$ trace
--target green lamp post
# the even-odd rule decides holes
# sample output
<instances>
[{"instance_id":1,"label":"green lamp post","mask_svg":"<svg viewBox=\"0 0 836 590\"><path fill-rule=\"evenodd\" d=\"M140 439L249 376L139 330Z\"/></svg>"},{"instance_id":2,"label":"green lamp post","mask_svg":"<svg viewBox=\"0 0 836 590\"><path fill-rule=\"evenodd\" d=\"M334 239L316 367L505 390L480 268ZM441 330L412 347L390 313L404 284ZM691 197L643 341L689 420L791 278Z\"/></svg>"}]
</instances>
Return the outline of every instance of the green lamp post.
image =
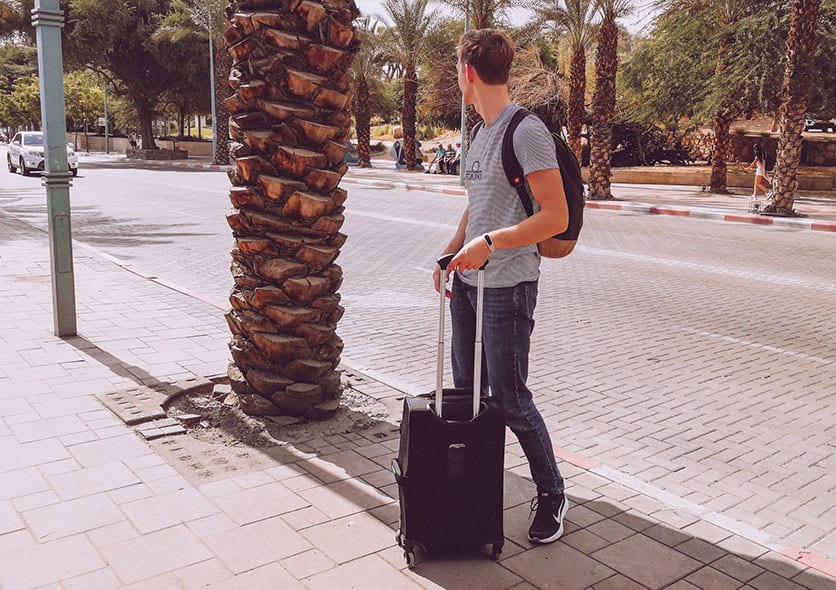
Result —
<instances>
[{"instance_id":1,"label":"green lamp post","mask_svg":"<svg viewBox=\"0 0 836 590\"><path fill-rule=\"evenodd\" d=\"M59 337L70 336L77 334L69 189L71 175L68 171L61 34L64 18L59 6L59 0L36 0L31 16L37 39L41 105L45 150L43 184L46 188L49 233L51 277L53 304L54 334Z\"/></svg>"}]
</instances>

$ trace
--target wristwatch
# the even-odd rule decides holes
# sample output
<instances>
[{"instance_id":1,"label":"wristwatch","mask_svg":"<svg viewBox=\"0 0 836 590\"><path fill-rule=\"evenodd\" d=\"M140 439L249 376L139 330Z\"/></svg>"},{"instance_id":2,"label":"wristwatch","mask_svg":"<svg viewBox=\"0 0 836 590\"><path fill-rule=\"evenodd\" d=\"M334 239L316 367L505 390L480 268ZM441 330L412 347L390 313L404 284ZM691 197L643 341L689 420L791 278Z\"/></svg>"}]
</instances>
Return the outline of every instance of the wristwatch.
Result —
<instances>
[{"instance_id":1,"label":"wristwatch","mask_svg":"<svg viewBox=\"0 0 836 590\"><path fill-rule=\"evenodd\" d=\"M496 248L489 234L485 233L483 236L483 238L489 248L490 252L494 252Z\"/></svg>"}]
</instances>

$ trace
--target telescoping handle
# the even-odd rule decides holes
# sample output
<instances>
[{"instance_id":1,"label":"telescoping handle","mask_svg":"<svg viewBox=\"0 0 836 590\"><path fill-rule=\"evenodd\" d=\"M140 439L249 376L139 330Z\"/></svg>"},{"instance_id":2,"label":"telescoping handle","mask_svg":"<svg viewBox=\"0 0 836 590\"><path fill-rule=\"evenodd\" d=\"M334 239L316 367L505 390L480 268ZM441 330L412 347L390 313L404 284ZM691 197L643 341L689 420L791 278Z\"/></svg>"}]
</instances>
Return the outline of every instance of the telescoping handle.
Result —
<instances>
[{"instance_id":1,"label":"telescoping handle","mask_svg":"<svg viewBox=\"0 0 836 590\"><path fill-rule=\"evenodd\" d=\"M443 419L443 382L444 360L444 329L446 302L447 267L455 255L447 254L438 258L437 263L441 270L439 294L440 292L439 327L437 361L437 373L435 397L435 406L438 417ZM477 294L476 331L474 357L473 390L473 419L478 415L480 405L481 383L482 333L482 325L484 290L484 270L489 262L485 261L478 271Z\"/></svg>"}]
</instances>

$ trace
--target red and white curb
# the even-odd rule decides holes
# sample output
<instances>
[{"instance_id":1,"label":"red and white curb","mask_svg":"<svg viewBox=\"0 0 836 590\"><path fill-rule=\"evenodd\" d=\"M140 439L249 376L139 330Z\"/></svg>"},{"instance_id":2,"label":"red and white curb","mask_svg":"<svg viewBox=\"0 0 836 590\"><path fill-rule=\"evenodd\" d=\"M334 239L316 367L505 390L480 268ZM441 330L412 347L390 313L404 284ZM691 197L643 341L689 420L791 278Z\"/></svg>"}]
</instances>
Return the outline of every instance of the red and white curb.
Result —
<instances>
[{"instance_id":1,"label":"red and white curb","mask_svg":"<svg viewBox=\"0 0 836 590\"><path fill-rule=\"evenodd\" d=\"M702 208L691 208L655 205L637 202L586 201L586 207L592 209L684 217L798 229L831 232L836 232L836 221L815 220L811 219L777 217L739 213L732 213L723 210ZM466 196L466 189L441 186L379 180L349 178L343 177L342 183L381 188L391 188L412 191L420 191L455 196ZM185 168L221 171L227 171L232 166L150 160L143 163L156 166L173 166Z\"/></svg>"},{"instance_id":2,"label":"red and white curb","mask_svg":"<svg viewBox=\"0 0 836 590\"><path fill-rule=\"evenodd\" d=\"M692 501L682 498L646 482L635 476L629 475L574 452L555 446L555 456L560 460L620 485L659 502L666 507L686 512L700 519L772 551L801 565L836 579L836 562L802 548L783 546L772 538L768 533L717 512L712 511Z\"/></svg>"},{"instance_id":3,"label":"red and white curb","mask_svg":"<svg viewBox=\"0 0 836 590\"><path fill-rule=\"evenodd\" d=\"M668 215L762 225L768 225L801 229L836 232L836 222L798 218L775 217L742 213L729 213L728 211L713 209L675 207L654 205L637 202L612 202L586 201L586 207L593 209L620 211L661 215Z\"/></svg>"}]
</instances>

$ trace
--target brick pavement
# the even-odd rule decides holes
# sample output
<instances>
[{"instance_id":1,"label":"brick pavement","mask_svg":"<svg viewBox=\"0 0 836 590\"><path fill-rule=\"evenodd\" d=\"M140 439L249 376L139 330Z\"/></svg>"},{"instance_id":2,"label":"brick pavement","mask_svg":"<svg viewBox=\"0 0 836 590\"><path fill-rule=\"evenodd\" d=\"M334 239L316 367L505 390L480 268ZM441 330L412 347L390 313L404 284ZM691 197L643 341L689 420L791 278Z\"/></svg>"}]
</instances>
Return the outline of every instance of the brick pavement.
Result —
<instances>
[{"instance_id":1,"label":"brick pavement","mask_svg":"<svg viewBox=\"0 0 836 590\"><path fill-rule=\"evenodd\" d=\"M793 412L791 399L802 399L808 413L813 403L827 404L827 392L804 397L804 392L822 382L804 376L829 350L807 351L804 365L778 383L789 388L787 401L779 400L730 438L736 444L721 448L693 448L693 441L712 441L710 424L693 423L686 432L664 427L698 415L696 404L667 408L665 396L628 397L622 381L627 373L650 384L657 377L660 358L669 366L661 383L686 383L698 368L688 365L687 350L666 350L663 341L657 358L635 365L628 351L614 351L605 359L587 359L582 351L562 350L570 362L533 369L538 388L560 379L570 393L584 391L583 404L621 405L610 415L588 411L557 422L558 406L546 407L552 427L564 441L592 439L599 450L578 443L559 449L572 503L566 537L551 546L532 549L524 539L531 487L518 445L509 436L506 461L506 550L498 563L480 559L423 561L413 572L406 570L392 534L397 522L396 494L388 466L396 448L396 411L369 428L288 446L283 454L259 457L259 465L200 485L191 471L145 442L92 396L142 384L168 383L195 376L216 377L225 368L227 328L216 307L131 273L86 249L75 250L80 336L63 340L52 337L46 235L0 214L0 518L0 587L5 588L307 588L366 587L370 578L383 588L756 588L834 588L834 563L780 542L787 531L760 529L709 510L686 493L693 487L647 484L659 453L669 462L678 459L676 446L721 465L739 459L733 447L749 442L751 428L769 431L778 413ZM804 451L789 449L779 456L758 456L762 444L746 450L758 485L775 485L767 476ZM355 390L395 406L402 391L357 372L349 376ZM719 386L708 400L731 417L740 402ZM636 403L656 411L655 427L630 418ZM713 476L682 469L668 475L684 483ZM687 344L710 348L717 339L708 328ZM403 295L387 299L381 311L415 306ZM423 341L415 336L390 358L394 365ZM832 473L832 457L807 457ZM584 436L596 420L608 435ZM809 427L800 412L785 427ZM631 444L630 432L659 446ZM647 472L632 473L639 459L647 462ZM828 515L826 480L820 512ZM792 509L790 496L772 510ZM407 385L426 378L405 372ZM642 292L625 280L625 295ZM599 373L588 383L589 362ZM647 327L625 325L625 334ZM568 421L577 427L576 433L563 430ZM757 343L757 333L739 335ZM742 373L734 379L756 379Z\"/></svg>"}]
</instances>

